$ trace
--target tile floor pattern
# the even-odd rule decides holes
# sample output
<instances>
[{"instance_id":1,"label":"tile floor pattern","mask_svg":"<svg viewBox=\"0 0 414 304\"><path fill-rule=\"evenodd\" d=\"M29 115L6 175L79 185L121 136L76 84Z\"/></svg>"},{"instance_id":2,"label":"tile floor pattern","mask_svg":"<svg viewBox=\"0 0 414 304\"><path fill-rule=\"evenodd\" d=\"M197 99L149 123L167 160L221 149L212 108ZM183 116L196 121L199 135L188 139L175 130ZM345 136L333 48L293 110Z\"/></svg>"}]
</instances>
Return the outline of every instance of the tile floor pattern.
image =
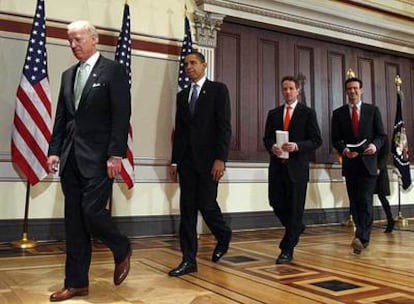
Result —
<instances>
[{"instance_id":1,"label":"tile floor pattern","mask_svg":"<svg viewBox=\"0 0 414 304\"><path fill-rule=\"evenodd\" d=\"M414 230L407 227L395 230L392 234L384 234L380 223L375 225L370 246L360 255L354 255L350 246L353 232L352 228L341 226L329 226L307 227L296 250L293 263L288 265L274 265L275 258L279 253L277 245L283 233L283 229L273 229L235 232L228 254L217 264L210 262L211 253L216 243L211 235L202 235L199 241L198 272L178 278L169 278L167 272L178 264L181 258L178 240L174 237L132 238L133 253L130 275L122 285L117 287L112 284L113 260L108 248L98 242L94 243L92 263L90 273L90 296L74 298L63 303L146 303L155 304L262 303L280 304L341 303L414 304ZM65 254L64 242L39 243L36 248L24 250L10 248L10 244L0 244L0 304L7 303L15 304L48 303L50 293L62 287Z\"/></svg>"}]
</instances>

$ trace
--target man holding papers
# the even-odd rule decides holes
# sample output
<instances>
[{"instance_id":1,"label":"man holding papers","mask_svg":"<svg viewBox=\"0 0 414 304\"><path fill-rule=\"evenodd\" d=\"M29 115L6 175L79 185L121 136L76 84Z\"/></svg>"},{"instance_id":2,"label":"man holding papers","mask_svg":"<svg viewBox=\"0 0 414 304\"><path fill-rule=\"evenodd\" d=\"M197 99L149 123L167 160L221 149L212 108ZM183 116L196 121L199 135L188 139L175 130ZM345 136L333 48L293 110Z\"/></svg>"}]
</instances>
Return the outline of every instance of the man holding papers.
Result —
<instances>
[{"instance_id":1,"label":"man holding papers","mask_svg":"<svg viewBox=\"0 0 414 304\"><path fill-rule=\"evenodd\" d=\"M332 143L334 147L342 156L342 173L345 177L351 212L356 226L355 235L351 245L355 254L360 254L362 250L368 246L370 239L373 217L373 195L376 183L377 175L377 152L382 146L386 137L383 127L380 111L375 105L361 102L362 88L362 81L357 78L353 77L346 80L345 87L349 103L338 108L333 113L331 127ZM365 140L364 144L360 144ZM359 150L356 146L360 146Z\"/></svg>"},{"instance_id":2,"label":"man holding papers","mask_svg":"<svg viewBox=\"0 0 414 304\"><path fill-rule=\"evenodd\" d=\"M264 137L264 144L270 155L268 197L275 214L285 228L285 234L279 245L281 253L276 260L276 264L283 264L292 262L294 248L298 243L300 235L305 229L302 219L303 217L307 186L309 178L309 158L312 152L322 144L320 129L317 122L315 111L305 105L298 102L299 88L297 79L291 76L286 76L280 81L285 104L269 111L267 118Z\"/></svg>"}]
</instances>

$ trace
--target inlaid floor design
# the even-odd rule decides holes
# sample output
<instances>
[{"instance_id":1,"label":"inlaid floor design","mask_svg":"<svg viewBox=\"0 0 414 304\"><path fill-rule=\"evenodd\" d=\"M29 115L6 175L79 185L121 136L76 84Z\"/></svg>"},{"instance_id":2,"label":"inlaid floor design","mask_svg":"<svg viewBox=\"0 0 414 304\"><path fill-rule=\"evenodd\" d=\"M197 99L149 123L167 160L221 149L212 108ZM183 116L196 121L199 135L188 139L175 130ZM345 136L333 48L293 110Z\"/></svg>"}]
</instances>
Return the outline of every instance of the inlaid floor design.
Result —
<instances>
[{"instance_id":1,"label":"inlaid floor design","mask_svg":"<svg viewBox=\"0 0 414 304\"><path fill-rule=\"evenodd\" d=\"M354 255L350 246L353 234L352 228L341 226L329 226L307 227L295 251L293 263L286 265L276 265L274 261L279 252L278 243L283 233L282 229L234 232L229 253L217 264L209 261L216 242L211 235L200 235L198 259L198 272L176 278L170 278L166 273L180 262L181 258L177 237L132 238L133 253L130 274L124 283L117 287L112 284L113 259L109 250L100 243L95 243L90 274L89 296L74 298L63 303L148 303L153 304L264 303L278 304L345 303L414 304L414 234L412 229L398 229L390 234L384 234L380 224L376 224L372 234L371 245L360 255ZM50 293L62 287L64 270L65 246L63 242L40 243L35 249L20 250L11 248L8 244L0 244L0 304L7 303L15 304L48 303Z\"/></svg>"}]
</instances>

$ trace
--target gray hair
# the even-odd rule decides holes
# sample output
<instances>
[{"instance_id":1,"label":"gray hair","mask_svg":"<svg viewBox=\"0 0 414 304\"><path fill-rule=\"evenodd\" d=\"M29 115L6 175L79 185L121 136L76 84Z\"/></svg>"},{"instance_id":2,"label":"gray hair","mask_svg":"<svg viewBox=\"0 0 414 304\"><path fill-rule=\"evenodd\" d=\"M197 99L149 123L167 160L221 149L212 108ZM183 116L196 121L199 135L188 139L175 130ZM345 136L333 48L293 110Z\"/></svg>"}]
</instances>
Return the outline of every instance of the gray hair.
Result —
<instances>
[{"instance_id":1,"label":"gray hair","mask_svg":"<svg viewBox=\"0 0 414 304\"><path fill-rule=\"evenodd\" d=\"M99 35L98 37L98 33L94 25L88 21L83 20L79 20L71 23L67 26L68 31L73 30L77 30L81 29L86 30L88 34L92 37L95 37L98 41Z\"/></svg>"}]
</instances>

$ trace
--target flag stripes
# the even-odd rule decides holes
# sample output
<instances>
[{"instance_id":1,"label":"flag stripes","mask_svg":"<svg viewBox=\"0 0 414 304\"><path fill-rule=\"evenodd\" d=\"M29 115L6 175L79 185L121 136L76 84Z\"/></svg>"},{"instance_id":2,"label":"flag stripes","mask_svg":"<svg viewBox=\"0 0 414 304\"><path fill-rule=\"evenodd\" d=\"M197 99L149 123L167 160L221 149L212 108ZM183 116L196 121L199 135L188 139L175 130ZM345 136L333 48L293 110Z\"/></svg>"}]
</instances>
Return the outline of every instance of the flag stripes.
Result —
<instances>
[{"instance_id":1,"label":"flag stripes","mask_svg":"<svg viewBox=\"0 0 414 304\"><path fill-rule=\"evenodd\" d=\"M38 0L34 17L22 75L19 86L16 93L16 105L13 123L11 147L12 160L26 177L30 185L34 185L47 176L47 154L49 142L51 138L52 121L51 116L51 92L48 79L47 66L45 14L44 5L44 0Z\"/></svg>"},{"instance_id":2,"label":"flag stripes","mask_svg":"<svg viewBox=\"0 0 414 304\"><path fill-rule=\"evenodd\" d=\"M131 49L130 26L130 16L129 5L125 3L124 7L122 24L120 33L119 33L115 56L115 60L125 66L129 79L129 83L131 86ZM127 149L127 157L122 160L122 165L120 175L123 180L129 189L133 187L134 183L134 161L132 149L132 145L133 135L131 123L130 122L128 134Z\"/></svg>"}]
</instances>

